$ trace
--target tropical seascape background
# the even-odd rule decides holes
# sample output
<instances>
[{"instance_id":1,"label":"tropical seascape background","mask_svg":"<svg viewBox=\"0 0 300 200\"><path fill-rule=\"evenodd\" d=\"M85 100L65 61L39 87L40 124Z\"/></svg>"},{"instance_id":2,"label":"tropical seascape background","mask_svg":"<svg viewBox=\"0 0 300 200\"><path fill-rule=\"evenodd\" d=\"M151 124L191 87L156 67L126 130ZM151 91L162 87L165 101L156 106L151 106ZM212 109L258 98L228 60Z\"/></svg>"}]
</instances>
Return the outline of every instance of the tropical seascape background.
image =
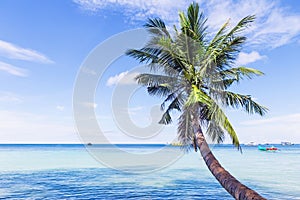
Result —
<instances>
[{"instance_id":1,"label":"tropical seascape background","mask_svg":"<svg viewBox=\"0 0 300 200\"><path fill-rule=\"evenodd\" d=\"M199 153L191 152L183 156L173 164L155 172L138 174L125 172L106 167L98 162L89 154L84 145L76 144L36 144L32 145L26 144L0 144L0 199L233 199L230 195L223 189L207 169ZM268 199L300 199L300 145L284 146L274 144L280 150L276 152L263 152L252 146L243 146L243 153L238 152L232 145L216 145L212 147L214 153L224 167L243 183L257 191ZM119 148L130 152L151 151L166 147L162 145L128 145L119 145ZM118 159L118 152L108 146L99 145L95 147L105 151L111 151L112 159ZM169 147L174 149L180 151L179 147Z\"/></svg>"},{"instance_id":2,"label":"tropical seascape background","mask_svg":"<svg viewBox=\"0 0 300 200\"><path fill-rule=\"evenodd\" d=\"M175 162L171 162L167 159L170 152L181 155L180 147L156 143L176 141L178 126L155 127L159 119L154 118L155 108L161 107L162 99L147 95L145 89L139 89L134 78L145 71L139 69L145 64L124 54L131 48L140 48L149 42L150 36L143 28L148 18L161 18L172 35L176 35L173 25L181 32L178 11L186 11L191 1L185 0L153 0L149 1L107 0L42 0L0 0L0 91L0 200L73 199L203 199L219 200L233 199L217 181L207 168L199 152L188 152ZM271 143L280 150L273 152L259 151L257 146L242 145L243 153L239 152L231 143L233 137L225 137L222 145L211 145L212 150L221 165L240 181L268 199L281 199L300 200L300 108L299 104L300 94L299 64L300 40L300 1L270 0L218 0L210 1L194 0L207 18L207 40L200 43L203 48L224 24L228 24L228 31L247 15L256 15L254 24L236 35L247 36L246 45L232 52L230 48L224 48L228 53L228 57L235 57L234 63L228 62L232 66L244 66L262 71L265 75L232 87L230 91L245 94L245 98L256 100L270 110L265 117L252 116L229 109L224 111L236 129L240 143ZM121 151L131 155L146 153L154 165L131 160L130 166ZM100 157L104 154L110 161L118 161L119 168L115 169L104 164L93 155L91 149ZM119 145L94 145L105 142L110 143L136 143ZM152 152L157 152L161 162L155 162ZM281 141L292 142L296 145L280 145ZM163 169L151 171L155 164ZM128 173L124 169L134 172L147 171L144 173ZM235 44L233 39L229 37L228 44ZM167 149L165 154L161 154L163 148ZM199 54L197 60L204 58ZM148 145L138 143L154 143ZM84 146L90 142L94 144ZM246 109L248 104L244 103Z\"/></svg>"}]
</instances>

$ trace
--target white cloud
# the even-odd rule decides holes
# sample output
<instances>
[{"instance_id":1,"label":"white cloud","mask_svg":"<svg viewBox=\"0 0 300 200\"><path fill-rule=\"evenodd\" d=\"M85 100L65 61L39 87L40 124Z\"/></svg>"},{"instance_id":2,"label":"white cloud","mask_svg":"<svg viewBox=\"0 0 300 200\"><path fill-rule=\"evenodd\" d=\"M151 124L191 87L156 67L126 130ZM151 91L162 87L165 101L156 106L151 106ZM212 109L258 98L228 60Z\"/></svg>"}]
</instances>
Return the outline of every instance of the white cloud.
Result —
<instances>
[{"instance_id":1,"label":"white cloud","mask_svg":"<svg viewBox=\"0 0 300 200\"><path fill-rule=\"evenodd\" d=\"M258 53L260 52L254 51L250 52L252 53L247 53L243 52L239 53L238 57L236 61L236 65L244 65L255 62L259 60L265 59L266 57L267 56L263 56Z\"/></svg>"},{"instance_id":2,"label":"white cloud","mask_svg":"<svg viewBox=\"0 0 300 200\"><path fill-rule=\"evenodd\" d=\"M177 16L177 12L188 5L188 2L180 0L146 0L148 1L140 0L117 0L119 1L113 0L72 0L76 3L80 5L83 9L92 11L93 12L99 11L106 8L112 9L121 7L126 9L122 9L122 13L132 20L143 20L150 16L157 15L165 19L173 19Z\"/></svg>"},{"instance_id":3,"label":"white cloud","mask_svg":"<svg viewBox=\"0 0 300 200\"><path fill-rule=\"evenodd\" d=\"M83 69L82 67L82 72L83 72L90 75L97 75L96 71L93 70L89 68L85 67Z\"/></svg>"},{"instance_id":4,"label":"white cloud","mask_svg":"<svg viewBox=\"0 0 300 200\"><path fill-rule=\"evenodd\" d=\"M135 72L133 73L129 73L128 71L124 71L126 72L123 72L114 76L108 78L107 82L106 83L107 86L111 86L119 84L126 85L131 85L136 83L135 78L139 73Z\"/></svg>"},{"instance_id":5,"label":"white cloud","mask_svg":"<svg viewBox=\"0 0 300 200\"><path fill-rule=\"evenodd\" d=\"M295 40L299 39L300 29L300 14L292 12L291 8L283 8L280 1L264 0L221 0L213 0L209 1L195 0L198 2L208 18L208 23L214 32L226 21L230 18L232 24L234 24L247 15L256 14L257 19L255 24L248 30L249 44L256 45L260 48L275 48L289 43ZM159 0L150 0L146 1L140 0L117 0L72 0L84 9L94 12L100 11L104 9L110 9L111 11L119 9L129 20L140 20L144 21L149 17L157 16L166 21L168 25L177 24L178 20L178 10L185 10L190 1L168 0L163 1Z\"/></svg>"},{"instance_id":6,"label":"white cloud","mask_svg":"<svg viewBox=\"0 0 300 200\"><path fill-rule=\"evenodd\" d=\"M142 106L138 106L134 107L130 107L127 109L133 112L142 110L144 107Z\"/></svg>"},{"instance_id":7,"label":"white cloud","mask_svg":"<svg viewBox=\"0 0 300 200\"><path fill-rule=\"evenodd\" d=\"M21 60L37 62L44 63L53 63L53 61L48 58L44 55L36 51L30 49L26 49L18 46L14 44L1 40L0 41L0 56L3 56L8 58Z\"/></svg>"},{"instance_id":8,"label":"white cloud","mask_svg":"<svg viewBox=\"0 0 300 200\"><path fill-rule=\"evenodd\" d=\"M274 7L268 16L267 20L261 23L255 31L257 32L253 35L254 43L259 44L264 43L267 47L271 47L275 48L286 44L291 42L299 38L300 28L300 15L294 14L291 11L290 15L288 10L281 9Z\"/></svg>"},{"instance_id":9,"label":"white cloud","mask_svg":"<svg viewBox=\"0 0 300 200\"><path fill-rule=\"evenodd\" d=\"M107 81L106 85L108 86L112 86L115 85L128 74L128 71L124 72L123 72L117 75L110 77L109 78Z\"/></svg>"},{"instance_id":10,"label":"white cloud","mask_svg":"<svg viewBox=\"0 0 300 200\"><path fill-rule=\"evenodd\" d=\"M239 1L229 0L220 1L218 0L213 0L203 5L207 9L204 9L205 13L208 17L208 24L216 30L228 19L230 19L232 25L237 23L241 19L247 15L256 15L256 21L247 31L248 43L262 49L267 48L275 48L289 43L300 37L300 14L293 13L292 8L283 8L280 1L262 0L237 0Z\"/></svg>"},{"instance_id":11,"label":"white cloud","mask_svg":"<svg viewBox=\"0 0 300 200\"><path fill-rule=\"evenodd\" d=\"M137 106L135 107L130 107L125 109L125 111L126 111L131 115L135 115L139 112L145 108L142 106Z\"/></svg>"},{"instance_id":12,"label":"white cloud","mask_svg":"<svg viewBox=\"0 0 300 200\"><path fill-rule=\"evenodd\" d=\"M0 71L4 71L12 75L17 76L24 77L28 76L27 70L11 65L7 63L1 62L0 60Z\"/></svg>"},{"instance_id":13,"label":"white cloud","mask_svg":"<svg viewBox=\"0 0 300 200\"><path fill-rule=\"evenodd\" d=\"M62 111L66 108L65 107L60 105L57 105L56 108L57 110Z\"/></svg>"},{"instance_id":14,"label":"white cloud","mask_svg":"<svg viewBox=\"0 0 300 200\"><path fill-rule=\"evenodd\" d=\"M0 102L11 103L21 103L23 102L23 98L20 97L10 92L0 92Z\"/></svg>"},{"instance_id":15,"label":"white cloud","mask_svg":"<svg viewBox=\"0 0 300 200\"><path fill-rule=\"evenodd\" d=\"M82 105L88 108L96 108L98 105L96 103L90 102L83 102Z\"/></svg>"}]
</instances>

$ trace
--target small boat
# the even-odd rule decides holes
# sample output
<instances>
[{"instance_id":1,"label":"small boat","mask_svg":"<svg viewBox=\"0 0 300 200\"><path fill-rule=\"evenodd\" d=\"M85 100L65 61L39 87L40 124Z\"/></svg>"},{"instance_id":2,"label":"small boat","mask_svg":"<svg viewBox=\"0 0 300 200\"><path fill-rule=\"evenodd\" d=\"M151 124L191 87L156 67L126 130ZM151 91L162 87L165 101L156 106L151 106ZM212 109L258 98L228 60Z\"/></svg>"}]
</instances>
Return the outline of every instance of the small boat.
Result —
<instances>
[{"instance_id":1,"label":"small boat","mask_svg":"<svg viewBox=\"0 0 300 200\"><path fill-rule=\"evenodd\" d=\"M258 145L254 142L250 142L248 143L244 144L247 146L256 146Z\"/></svg>"},{"instance_id":2,"label":"small boat","mask_svg":"<svg viewBox=\"0 0 300 200\"><path fill-rule=\"evenodd\" d=\"M273 147L275 146L267 147L258 146L258 149L262 151L277 151L278 149L279 148Z\"/></svg>"},{"instance_id":3,"label":"small boat","mask_svg":"<svg viewBox=\"0 0 300 200\"><path fill-rule=\"evenodd\" d=\"M290 142L281 142L281 145L286 146L294 145Z\"/></svg>"}]
</instances>

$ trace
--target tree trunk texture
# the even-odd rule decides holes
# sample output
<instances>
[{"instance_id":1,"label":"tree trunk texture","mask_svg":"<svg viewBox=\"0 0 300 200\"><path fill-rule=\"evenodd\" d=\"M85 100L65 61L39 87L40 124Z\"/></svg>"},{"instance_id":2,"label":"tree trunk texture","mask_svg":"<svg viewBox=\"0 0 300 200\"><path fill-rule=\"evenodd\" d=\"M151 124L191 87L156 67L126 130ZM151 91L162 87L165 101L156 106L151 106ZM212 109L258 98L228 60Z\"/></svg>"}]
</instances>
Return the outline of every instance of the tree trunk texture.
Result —
<instances>
[{"instance_id":1,"label":"tree trunk texture","mask_svg":"<svg viewBox=\"0 0 300 200\"><path fill-rule=\"evenodd\" d=\"M200 132L199 130L196 135L196 139L197 145L204 160L207 166L211 172L218 181L227 192L231 194L235 199L240 200L267 200L261 196L256 192L248 187L244 185L240 182L238 180L222 167L211 151L207 143L201 130L200 128Z\"/></svg>"}]
</instances>

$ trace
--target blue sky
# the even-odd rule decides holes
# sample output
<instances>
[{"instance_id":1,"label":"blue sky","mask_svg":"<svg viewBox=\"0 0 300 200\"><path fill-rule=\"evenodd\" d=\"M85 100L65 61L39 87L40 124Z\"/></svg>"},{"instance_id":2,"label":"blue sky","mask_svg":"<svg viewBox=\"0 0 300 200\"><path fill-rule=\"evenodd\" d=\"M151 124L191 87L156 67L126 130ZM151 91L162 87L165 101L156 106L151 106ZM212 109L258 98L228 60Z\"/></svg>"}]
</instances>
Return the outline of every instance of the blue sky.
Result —
<instances>
[{"instance_id":1,"label":"blue sky","mask_svg":"<svg viewBox=\"0 0 300 200\"><path fill-rule=\"evenodd\" d=\"M0 143L67 143L80 142L73 120L72 99L73 88L76 77L82 63L92 49L113 35L124 31L142 27L147 18L155 16L160 17L166 21L169 27L178 23L177 10L184 10L191 1L161 1L151 0L147 1L111 0L76 0L72 1L50 0L39 1L35 0L1 0L0 5L0 125ZM208 24L212 33L218 29L230 17L232 25L243 17L250 14L256 14L257 18L256 23L247 31L248 43L239 55L238 64L254 67L263 71L266 75L250 81L245 81L233 90L243 93L250 94L262 104L267 106L270 110L266 117L250 116L243 113L231 110L227 112L238 133L241 142L270 142L291 141L295 143L300 143L300 115L299 100L300 96L299 83L300 66L298 61L300 49L300 2L296 1L246 0L225 0L204 2L200 1L200 5L208 19ZM139 65L133 59L122 57L112 64L107 70L101 79L96 94L96 102L86 102L86 107L91 106L95 108L98 120L111 142L158 142L163 143L172 140L176 135L176 123L165 128L161 133L149 140L140 141L124 135L118 128L112 118L110 103L110 97L118 80L125 75L132 76L131 69ZM151 106L160 102L159 100L148 96L144 90L139 90L132 98L129 103L129 109L132 119L136 124L145 125L149 123ZM131 84L125 81L124 84Z\"/></svg>"}]
</instances>

